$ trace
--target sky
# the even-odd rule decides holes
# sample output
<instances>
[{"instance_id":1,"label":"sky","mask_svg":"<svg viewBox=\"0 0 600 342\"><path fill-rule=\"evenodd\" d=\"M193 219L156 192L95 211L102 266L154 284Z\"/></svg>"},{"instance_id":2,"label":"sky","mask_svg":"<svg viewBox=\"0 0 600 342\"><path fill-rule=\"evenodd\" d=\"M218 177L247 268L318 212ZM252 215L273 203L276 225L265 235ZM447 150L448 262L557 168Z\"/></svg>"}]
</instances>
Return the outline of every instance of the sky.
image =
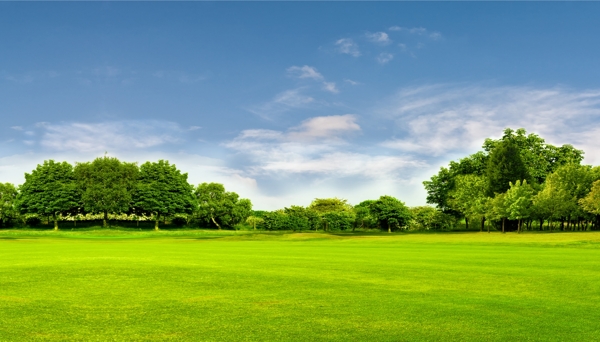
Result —
<instances>
[{"instance_id":1,"label":"sky","mask_svg":"<svg viewBox=\"0 0 600 342\"><path fill-rule=\"evenodd\" d=\"M426 193L421 184L449 162L478 151L486 137L499 138L505 128L524 128L556 145L570 144L585 151L585 164L600 164L600 2L287 2L38 2L32 3L0 2L0 182L23 183L25 174L47 159L86 162L105 154L136 163L166 159L188 174L189 183L216 182L252 201L255 209L270 210L296 205L308 205L315 198L340 197L354 204L388 194L412 206L425 204Z\"/></svg>"}]
</instances>

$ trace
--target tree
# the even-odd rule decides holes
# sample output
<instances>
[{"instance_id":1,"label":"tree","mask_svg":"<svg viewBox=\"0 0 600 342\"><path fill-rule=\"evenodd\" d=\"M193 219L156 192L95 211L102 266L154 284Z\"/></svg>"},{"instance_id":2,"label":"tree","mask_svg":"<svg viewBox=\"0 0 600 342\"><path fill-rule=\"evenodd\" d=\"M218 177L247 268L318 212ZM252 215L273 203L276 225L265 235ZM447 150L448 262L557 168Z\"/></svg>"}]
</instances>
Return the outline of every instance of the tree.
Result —
<instances>
[{"instance_id":1,"label":"tree","mask_svg":"<svg viewBox=\"0 0 600 342\"><path fill-rule=\"evenodd\" d=\"M246 220L246 223L251 224L249 225L253 226L253 229L256 230L256 226L264 223L264 219L260 217L253 216L249 216Z\"/></svg>"},{"instance_id":2,"label":"tree","mask_svg":"<svg viewBox=\"0 0 600 342\"><path fill-rule=\"evenodd\" d=\"M378 223L376 219L371 215L370 207L374 200L366 200L353 207L355 214L355 221L353 227L353 231L357 226L360 228L371 228L376 227Z\"/></svg>"},{"instance_id":3,"label":"tree","mask_svg":"<svg viewBox=\"0 0 600 342\"><path fill-rule=\"evenodd\" d=\"M524 180L523 182L517 181L514 183L510 182L510 188L506 193L504 201L505 201L506 211L510 220L518 220L518 227L517 232L522 231L522 220L529 217L532 204L533 192L533 188Z\"/></svg>"},{"instance_id":4,"label":"tree","mask_svg":"<svg viewBox=\"0 0 600 342\"><path fill-rule=\"evenodd\" d=\"M411 215L410 230L425 230L444 229L444 227L451 226L454 220L455 220L453 216L443 213L436 208L429 206L418 206L409 208Z\"/></svg>"},{"instance_id":5,"label":"tree","mask_svg":"<svg viewBox=\"0 0 600 342\"><path fill-rule=\"evenodd\" d=\"M76 186L73 166L66 162L59 163L52 160L47 160L41 165L37 165L36 169L31 172L31 174L25 173L25 182L19 187L19 194L16 201L20 211L25 214L34 214L52 216L54 223L54 230L58 230L58 215L70 212L79 206L80 197Z\"/></svg>"},{"instance_id":6,"label":"tree","mask_svg":"<svg viewBox=\"0 0 600 342\"><path fill-rule=\"evenodd\" d=\"M509 214L506 205L505 198L506 194L505 193L501 194L496 194L488 203L488 210L487 215L490 219L495 220L501 220L501 225L502 233L506 232L505 231L505 221Z\"/></svg>"},{"instance_id":7,"label":"tree","mask_svg":"<svg viewBox=\"0 0 600 342\"><path fill-rule=\"evenodd\" d=\"M403 202L391 196L381 196L380 198L372 203L370 209L372 214L378 221L382 229L386 229L390 234L393 227L401 228L407 226L411 218L410 212Z\"/></svg>"},{"instance_id":8,"label":"tree","mask_svg":"<svg viewBox=\"0 0 600 342\"><path fill-rule=\"evenodd\" d=\"M239 199L239 195L234 192L226 192L224 186L218 183L202 183L195 189L194 194L198 204L197 213L200 220L206 223L213 223L220 231L222 225L231 227L246 220L250 216L252 209L252 205L249 199Z\"/></svg>"},{"instance_id":9,"label":"tree","mask_svg":"<svg viewBox=\"0 0 600 342\"><path fill-rule=\"evenodd\" d=\"M0 228L7 222L16 216L15 203L18 193L17 188L11 183L0 183Z\"/></svg>"},{"instance_id":10,"label":"tree","mask_svg":"<svg viewBox=\"0 0 600 342\"><path fill-rule=\"evenodd\" d=\"M108 213L124 213L130 210L132 202L132 195L136 187L136 183L138 179L139 169L135 163L120 162L117 158L104 156L97 158L91 162L77 163L74 170L78 188L81 193L84 209L89 212L103 214L103 226L108 227Z\"/></svg>"},{"instance_id":11,"label":"tree","mask_svg":"<svg viewBox=\"0 0 600 342\"><path fill-rule=\"evenodd\" d=\"M597 230L600 223L600 180L598 180L593 183L591 191L583 198L579 200L579 203L584 211L585 211L596 216L596 228Z\"/></svg>"},{"instance_id":12,"label":"tree","mask_svg":"<svg viewBox=\"0 0 600 342\"><path fill-rule=\"evenodd\" d=\"M487 196L492 197L497 193L505 193L510 187L509 183L519 180L526 180L530 178L527 170L521 158L520 153L515 143L510 140L505 140L497 144L490 154L486 171L486 175L488 186Z\"/></svg>"},{"instance_id":13,"label":"tree","mask_svg":"<svg viewBox=\"0 0 600 342\"><path fill-rule=\"evenodd\" d=\"M351 205L345 199L331 198L316 198L307 209L314 211L319 217L323 225L324 230L337 230L341 229L343 230L351 227L355 217L355 213Z\"/></svg>"},{"instance_id":14,"label":"tree","mask_svg":"<svg viewBox=\"0 0 600 342\"><path fill-rule=\"evenodd\" d=\"M483 176L479 176L474 174L458 175L455 180L455 188L449 193L449 204L452 208L461 213L465 216L466 227L468 230L468 217L477 216L481 217L482 223L482 231L485 220L485 215L487 199L485 195L487 188L486 180Z\"/></svg>"},{"instance_id":15,"label":"tree","mask_svg":"<svg viewBox=\"0 0 600 342\"><path fill-rule=\"evenodd\" d=\"M160 160L156 163L146 162L140 166L138 179L135 190L133 194L133 206L147 212L152 213L155 217L155 230L159 230L159 220L161 216L171 216L177 214L189 214L193 211L195 203L195 199L193 195L193 188L187 181L188 173L182 173L177 169L175 165L170 165L168 161Z\"/></svg>"}]
</instances>

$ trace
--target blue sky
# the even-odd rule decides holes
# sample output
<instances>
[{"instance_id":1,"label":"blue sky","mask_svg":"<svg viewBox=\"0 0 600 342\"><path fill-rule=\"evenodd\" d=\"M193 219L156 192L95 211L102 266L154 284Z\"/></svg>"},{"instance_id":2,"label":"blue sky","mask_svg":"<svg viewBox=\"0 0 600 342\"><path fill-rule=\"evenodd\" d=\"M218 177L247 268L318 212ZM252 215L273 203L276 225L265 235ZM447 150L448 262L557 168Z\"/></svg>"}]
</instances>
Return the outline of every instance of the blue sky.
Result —
<instances>
[{"instance_id":1,"label":"blue sky","mask_svg":"<svg viewBox=\"0 0 600 342\"><path fill-rule=\"evenodd\" d=\"M355 204L388 193L412 205L424 204L426 195L421 183L449 161L477 151L486 137L499 137L504 127L523 127L555 144L569 143L586 151L586 163L599 164L600 108L600 3L577 2L527 3L503 2L415 3L314 2L48 3L0 3L0 181L21 184L26 173L45 159L88 161L105 153L129 161L168 159L189 175L191 183L218 181L244 197L252 198L256 209L274 209L293 204L308 205L314 197L342 197Z\"/></svg>"}]
</instances>

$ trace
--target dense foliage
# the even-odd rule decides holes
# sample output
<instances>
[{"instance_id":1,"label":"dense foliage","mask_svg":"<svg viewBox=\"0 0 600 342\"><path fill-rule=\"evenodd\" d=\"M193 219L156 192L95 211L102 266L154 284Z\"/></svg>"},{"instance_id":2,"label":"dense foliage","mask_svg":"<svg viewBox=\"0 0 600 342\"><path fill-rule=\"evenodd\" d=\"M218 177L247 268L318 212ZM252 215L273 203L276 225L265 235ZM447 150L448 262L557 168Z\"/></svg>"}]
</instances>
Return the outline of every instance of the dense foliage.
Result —
<instances>
[{"instance_id":1,"label":"dense foliage","mask_svg":"<svg viewBox=\"0 0 600 342\"><path fill-rule=\"evenodd\" d=\"M600 168L581 164L584 152L567 145L558 147L545 143L544 139L534 134L527 135L524 129L516 130L506 129L502 138L498 140L486 139L483 146L483 150L440 169L439 173L424 183L428 193L427 202L435 205L443 212L465 220L467 227L470 220L479 220L483 231L486 221L490 221L492 227L501 231L512 230L521 231L525 229L534 229L533 223L538 222L537 229L586 230L591 226L598 230L600 222L598 195L593 190L593 184L600 179Z\"/></svg>"}]
</instances>

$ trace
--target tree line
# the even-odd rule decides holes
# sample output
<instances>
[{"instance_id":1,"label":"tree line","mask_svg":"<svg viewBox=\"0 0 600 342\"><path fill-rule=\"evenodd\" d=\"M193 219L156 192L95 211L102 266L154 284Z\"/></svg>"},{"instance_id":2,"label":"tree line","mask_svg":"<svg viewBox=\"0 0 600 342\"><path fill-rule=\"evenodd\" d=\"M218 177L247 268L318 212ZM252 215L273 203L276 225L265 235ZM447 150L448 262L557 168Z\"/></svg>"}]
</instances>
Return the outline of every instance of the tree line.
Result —
<instances>
[{"instance_id":1,"label":"tree line","mask_svg":"<svg viewBox=\"0 0 600 342\"><path fill-rule=\"evenodd\" d=\"M439 172L423 184L428 192L427 202L435 205L442 212L455 217L463 217L468 229L469 222L479 221L481 231L485 227L502 231L545 230L584 230L600 228L600 168L582 164L583 152L570 145L556 146L546 143L544 139L535 134L529 134L522 128L517 130L505 129L502 138L495 140L487 138L482 146L483 150L456 161L451 161L448 167L442 167Z\"/></svg>"},{"instance_id":2,"label":"tree line","mask_svg":"<svg viewBox=\"0 0 600 342\"><path fill-rule=\"evenodd\" d=\"M168 222L180 226L224 229L346 231L377 229L390 232L396 230L486 229L503 231L544 230L584 230L600 228L600 168L581 164L584 152L569 145L553 146L535 134L529 134L523 129L506 129L501 139L485 139L483 150L456 161L452 161L424 184L430 206L408 207L400 200L388 195L372 200L366 200L354 206L340 198L318 198L306 207L294 205L273 211L252 210L252 203L218 183L204 183L194 186L188 183L188 176L167 161L149 162L139 165L104 156L89 162L72 164L47 160L30 173L25 173L25 182L18 187L8 183L0 184L0 227L20 224L33 226L45 217L57 230L60 222L70 221L76 227L77 222L100 220L105 227L112 221L153 221L155 229Z\"/></svg>"}]
</instances>

